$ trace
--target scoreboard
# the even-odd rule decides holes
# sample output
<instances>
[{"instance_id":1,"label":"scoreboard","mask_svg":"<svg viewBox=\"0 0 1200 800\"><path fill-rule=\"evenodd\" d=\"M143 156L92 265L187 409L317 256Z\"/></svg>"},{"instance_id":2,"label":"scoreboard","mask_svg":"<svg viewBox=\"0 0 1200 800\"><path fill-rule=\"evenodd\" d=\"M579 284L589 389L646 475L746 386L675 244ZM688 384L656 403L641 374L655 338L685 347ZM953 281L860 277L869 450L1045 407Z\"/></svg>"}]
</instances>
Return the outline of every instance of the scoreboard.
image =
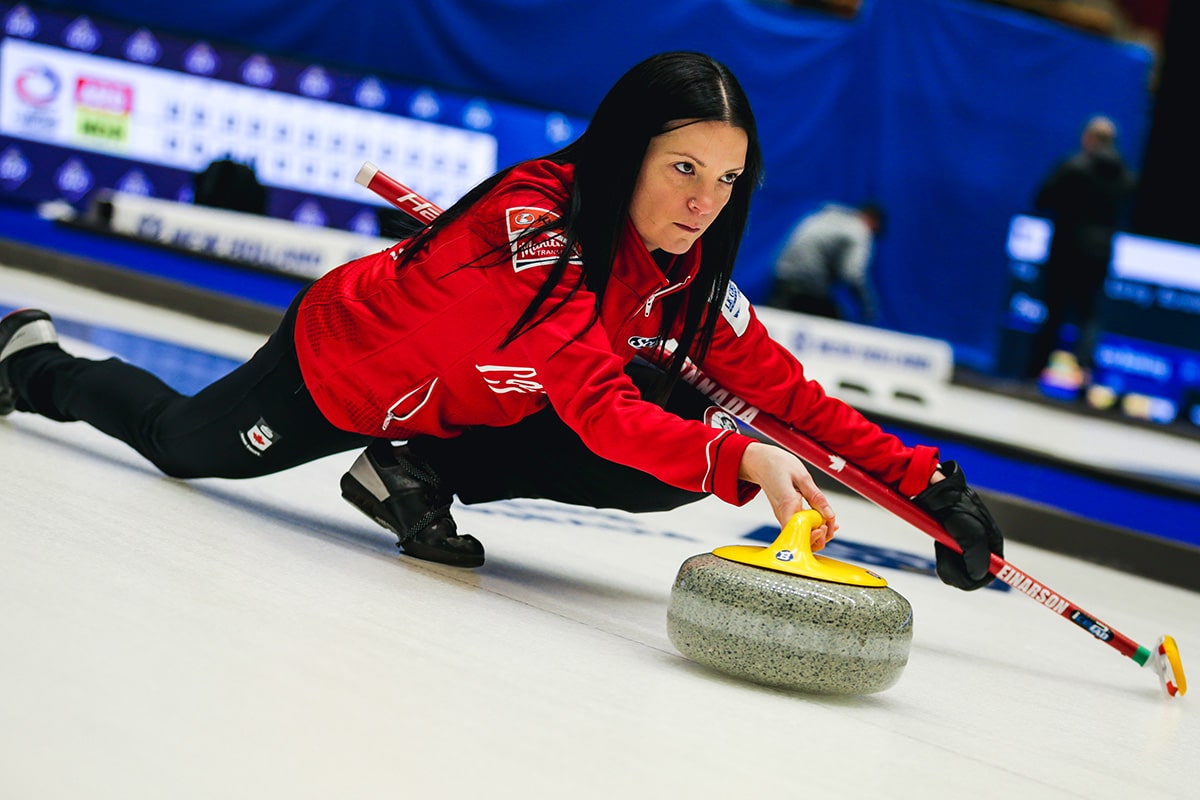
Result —
<instances>
[{"instance_id":1,"label":"scoreboard","mask_svg":"<svg viewBox=\"0 0 1200 800\"><path fill-rule=\"evenodd\" d=\"M1127 414L1163 423L1185 420L1200 427L1200 247L1118 232L1100 309L1102 331L1096 347L1093 383L1109 387L1116 396L1136 399L1123 405ZM1046 314L1042 299L1043 271L1053 230L1051 221L1037 217L1018 215L1011 220L1007 244L1009 286L998 363L1001 374L1020 375L1035 332Z\"/></svg>"},{"instance_id":2,"label":"scoreboard","mask_svg":"<svg viewBox=\"0 0 1200 800\"><path fill-rule=\"evenodd\" d=\"M192 176L214 160L227 157L253 165L271 195L271 215L374 234L375 208L382 203L353 181L358 169L368 159L444 208L501 166L558 149L582 131L585 121L560 114L429 87L165 35L26 4L0 4L4 27L0 45L0 196L35 201L61 199L79 206L100 188L190 202Z\"/></svg>"}]
</instances>

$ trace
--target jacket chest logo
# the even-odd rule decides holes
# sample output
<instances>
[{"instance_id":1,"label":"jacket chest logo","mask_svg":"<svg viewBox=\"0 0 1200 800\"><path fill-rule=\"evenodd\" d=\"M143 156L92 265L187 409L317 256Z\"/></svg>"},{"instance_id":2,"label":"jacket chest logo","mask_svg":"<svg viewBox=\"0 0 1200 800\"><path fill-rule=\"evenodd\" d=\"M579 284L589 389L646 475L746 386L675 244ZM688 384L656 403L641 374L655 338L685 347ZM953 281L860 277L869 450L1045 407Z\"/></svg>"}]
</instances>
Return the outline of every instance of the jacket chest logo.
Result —
<instances>
[{"instance_id":1,"label":"jacket chest logo","mask_svg":"<svg viewBox=\"0 0 1200 800\"><path fill-rule=\"evenodd\" d=\"M506 224L514 272L519 272L527 269L553 265L564 252L566 241L563 235L555 230L542 230L560 217L555 211L532 207L522 206L506 209ZM578 265L582 264L577 250L572 252L571 263Z\"/></svg>"},{"instance_id":2,"label":"jacket chest logo","mask_svg":"<svg viewBox=\"0 0 1200 800\"><path fill-rule=\"evenodd\" d=\"M634 335L629 337L628 342L629 346L636 350L659 347L658 346L661 341L661 336L655 336L651 337Z\"/></svg>"}]
</instances>

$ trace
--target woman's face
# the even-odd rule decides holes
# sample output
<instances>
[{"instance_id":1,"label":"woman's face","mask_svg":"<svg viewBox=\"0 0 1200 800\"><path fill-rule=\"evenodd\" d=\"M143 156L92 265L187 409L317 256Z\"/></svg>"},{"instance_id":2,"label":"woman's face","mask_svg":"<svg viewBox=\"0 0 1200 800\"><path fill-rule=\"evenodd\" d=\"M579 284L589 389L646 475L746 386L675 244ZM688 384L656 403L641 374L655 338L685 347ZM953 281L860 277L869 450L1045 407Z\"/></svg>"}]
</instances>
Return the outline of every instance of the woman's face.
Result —
<instances>
[{"instance_id":1,"label":"woman's face","mask_svg":"<svg viewBox=\"0 0 1200 800\"><path fill-rule=\"evenodd\" d=\"M649 251L662 250L674 254L684 254L704 232L730 199L734 182L744 169L748 142L746 132L725 122L703 121L686 124L652 138L641 166L631 200L630 214L633 224Z\"/></svg>"}]
</instances>

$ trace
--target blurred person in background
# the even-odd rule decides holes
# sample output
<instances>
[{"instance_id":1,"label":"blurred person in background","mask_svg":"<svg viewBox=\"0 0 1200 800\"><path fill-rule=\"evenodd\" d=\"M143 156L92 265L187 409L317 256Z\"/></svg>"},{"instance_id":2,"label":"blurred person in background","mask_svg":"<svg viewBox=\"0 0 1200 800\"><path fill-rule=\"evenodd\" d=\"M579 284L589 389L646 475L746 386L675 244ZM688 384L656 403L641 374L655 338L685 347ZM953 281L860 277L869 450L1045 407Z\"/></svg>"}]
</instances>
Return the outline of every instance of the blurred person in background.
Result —
<instances>
[{"instance_id":1,"label":"blurred person in background","mask_svg":"<svg viewBox=\"0 0 1200 800\"><path fill-rule=\"evenodd\" d=\"M791 233L775 266L775 278L768 305L823 317L873 324L878 321L878 303L870 272L875 238L883 232L885 213L878 204L868 203L855 207L831 203L802 219Z\"/></svg>"},{"instance_id":2,"label":"blurred person in background","mask_svg":"<svg viewBox=\"0 0 1200 800\"><path fill-rule=\"evenodd\" d=\"M204 169L193 176L193 190L194 204L251 214L266 215L268 210L268 195L266 187L259 181L254 165L236 161L230 156L225 156L209 163Z\"/></svg>"},{"instance_id":3,"label":"blurred person in background","mask_svg":"<svg viewBox=\"0 0 1200 800\"><path fill-rule=\"evenodd\" d=\"M1035 209L1053 219L1054 231L1044 271L1044 302L1047 314L1034 339L1026 372L1027 379L1041 379L1061 389L1082 390L1090 379L1095 343L1099 333L1098 303L1112 256L1112 242L1135 182L1117 150L1117 128L1112 120L1104 116L1094 116L1084 125L1080 150L1056 166L1041 185L1035 199ZM1062 324L1073 315L1080 331L1071 352L1056 353Z\"/></svg>"}]
</instances>

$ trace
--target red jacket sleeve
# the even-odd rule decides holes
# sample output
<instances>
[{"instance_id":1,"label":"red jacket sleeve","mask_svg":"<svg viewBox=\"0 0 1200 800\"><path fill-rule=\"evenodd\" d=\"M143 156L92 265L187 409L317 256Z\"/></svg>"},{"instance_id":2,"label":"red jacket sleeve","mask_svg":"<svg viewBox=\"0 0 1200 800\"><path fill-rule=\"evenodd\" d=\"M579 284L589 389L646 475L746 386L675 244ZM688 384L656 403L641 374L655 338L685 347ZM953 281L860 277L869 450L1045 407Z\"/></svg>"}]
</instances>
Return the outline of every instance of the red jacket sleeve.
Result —
<instances>
[{"instance_id":1,"label":"red jacket sleeve","mask_svg":"<svg viewBox=\"0 0 1200 800\"><path fill-rule=\"evenodd\" d=\"M744 295L731 283L712 346L703 365L703 371L717 383L751 404L794 426L839 455L910 497L925 489L938 461L938 449L927 446L910 447L865 418L861 413L839 399L828 396L820 384L806 377L801 362L785 348L771 338Z\"/></svg>"}]
</instances>

